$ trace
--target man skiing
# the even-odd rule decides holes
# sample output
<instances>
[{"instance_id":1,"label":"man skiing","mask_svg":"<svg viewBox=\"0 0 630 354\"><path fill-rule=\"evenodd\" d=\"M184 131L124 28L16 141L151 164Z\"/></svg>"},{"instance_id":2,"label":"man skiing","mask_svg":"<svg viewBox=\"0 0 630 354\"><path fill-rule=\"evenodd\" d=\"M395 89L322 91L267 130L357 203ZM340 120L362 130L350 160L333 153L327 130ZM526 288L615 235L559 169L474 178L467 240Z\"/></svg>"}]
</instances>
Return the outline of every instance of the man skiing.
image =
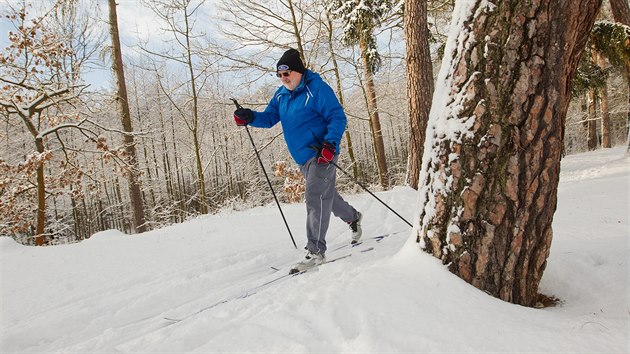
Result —
<instances>
[{"instance_id":1,"label":"man skiing","mask_svg":"<svg viewBox=\"0 0 630 354\"><path fill-rule=\"evenodd\" d=\"M330 162L338 159L340 142L346 127L346 117L342 107L332 89L318 74L306 69L297 50L289 48L278 61L276 74L282 83L263 112L259 112L244 108L237 109L234 113L235 123L240 126L248 125L261 128L269 128L281 121L284 136L288 149L305 178L305 196L307 213L306 230L308 240L306 258L294 266L294 270L301 272L325 262L326 242L326 234L329 224L331 212L350 225L352 232L352 242L357 242L361 236L361 213L341 198L335 187L336 169Z\"/></svg>"}]
</instances>

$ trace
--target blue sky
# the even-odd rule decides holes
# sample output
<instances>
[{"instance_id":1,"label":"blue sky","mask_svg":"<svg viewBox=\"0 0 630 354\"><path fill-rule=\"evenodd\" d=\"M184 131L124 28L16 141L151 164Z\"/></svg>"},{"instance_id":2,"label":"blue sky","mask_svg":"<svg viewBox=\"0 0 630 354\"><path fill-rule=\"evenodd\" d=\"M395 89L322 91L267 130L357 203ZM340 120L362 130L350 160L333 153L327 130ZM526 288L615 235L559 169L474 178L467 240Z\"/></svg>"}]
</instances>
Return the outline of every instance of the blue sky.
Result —
<instances>
[{"instance_id":1,"label":"blue sky","mask_svg":"<svg viewBox=\"0 0 630 354\"><path fill-rule=\"evenodd\" d=\"M151 10L142 5L141 0L117 0L117 11L123 56L127 57L139 55L134 47L138 45L139 40L148 42L151 47L160 47L166 38L161 23ZM108 63L102 63L101 67L93 67L86 70L83 78L95 89L111 87L112 81L111 70ZM94 22L94 26L100 26L106 35L106 40L110 41L107 25L108 8L106 0L80 0L84 5L93 6ZM23 0L0 0L1 9L0 28L0 44L2 49L8 45L8 33L13 26L4 17L10 7L19 7ZM214 5L214 0L208 0L204 5L202 16L207 18ZM40 0L30 1L34 8L31 12L38 13L37 8L41 6L50 7ZM204 25L209 28L205 21L198 20L195 25L199 29ZM213 21L207 21L208 25Z\"/></svg>"}]
</instances>

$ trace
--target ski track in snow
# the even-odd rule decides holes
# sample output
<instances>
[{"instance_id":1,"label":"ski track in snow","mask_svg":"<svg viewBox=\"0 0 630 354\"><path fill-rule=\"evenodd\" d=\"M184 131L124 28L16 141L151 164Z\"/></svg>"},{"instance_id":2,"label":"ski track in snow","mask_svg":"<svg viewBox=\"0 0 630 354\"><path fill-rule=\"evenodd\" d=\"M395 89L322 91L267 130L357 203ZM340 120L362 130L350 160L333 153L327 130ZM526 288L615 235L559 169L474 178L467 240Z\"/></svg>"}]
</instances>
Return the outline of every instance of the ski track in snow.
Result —
<instances>
[{"instance_id":1,"label":"ski track in snow","mask_svg":"<svg viewBox=\"0 0 630 354\"><path fill-rule=\"evenodd\" d=\"M20 246L8 238L0 238L2 311L0 315L0 351L9 352L282 352L628 352L630 325L628 305L628 191L629 161L621 147L566 157L563 161L551 253L540 290L563 300L558 307L539 310L511 305L484 294L450 273L438 260L420 251L409 227L367 194L346 196L364 215L363 226L365 238L398 232L377 242L367 240L361 247L375 247L365 254L348 248L328 253L328 257L353 252L352 256L250 292L255 287L280 276L305 253L294 249L275 205L202 217L136 236L128 236L114 230L102 232L79 244L40 248ZM377 194L410 222L415 217L417 194L412 189L400 187ZM282 205L299 248L304 246L304 204ZM329 231L329 250L350 241L350 232L346 223L332 219ZM164 317L186 318L180 322L167 321Z\"/></svg>"}]
</instances>

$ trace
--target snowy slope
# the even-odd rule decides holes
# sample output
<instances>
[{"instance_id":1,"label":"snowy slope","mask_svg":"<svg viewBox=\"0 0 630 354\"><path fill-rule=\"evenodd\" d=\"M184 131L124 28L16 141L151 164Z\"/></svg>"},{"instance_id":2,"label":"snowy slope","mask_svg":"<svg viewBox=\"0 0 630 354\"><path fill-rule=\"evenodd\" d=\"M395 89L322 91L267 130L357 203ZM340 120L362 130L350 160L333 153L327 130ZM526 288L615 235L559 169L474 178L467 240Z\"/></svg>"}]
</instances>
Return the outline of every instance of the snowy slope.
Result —
<instances>
[{"instance_id":1,"label":"snowy slope","mask_svg":"<svg viewBox=\"0 0 630 354\"><path fill-rule=\"evenodd\" d=\"M303 251L294 249L275 205L245 211L206 216L141 235L128 236L116 231L102 232L79 244L41 248L20 246L7 237L0 238L1 274L0 351L9 352L266 352L628 352L629 328L628 287L628 187L630 162L621 148L566 157L563 162L552 250L541 286L543 293L561 298L561 306L539 310L512 305L486 295L449 273L439 261L418 250L407 225L367 194L348 196L348 200L364 213L364 236L394 233L380 242L370 241L375 250L354 255L309 273L279 281L253 294L251 289L282 274L291 263L303 256ZM416 192L405 187L378 194L410 221L415 217ZM304 204L283 206L299 246L304 244ZM335 219L329 231L329 245L345 244L351 235L345 224ZM209 308L176 324L163 317L182 317ZM282 269L275 273L271 266Z\"/></svg>"}]
</instances>

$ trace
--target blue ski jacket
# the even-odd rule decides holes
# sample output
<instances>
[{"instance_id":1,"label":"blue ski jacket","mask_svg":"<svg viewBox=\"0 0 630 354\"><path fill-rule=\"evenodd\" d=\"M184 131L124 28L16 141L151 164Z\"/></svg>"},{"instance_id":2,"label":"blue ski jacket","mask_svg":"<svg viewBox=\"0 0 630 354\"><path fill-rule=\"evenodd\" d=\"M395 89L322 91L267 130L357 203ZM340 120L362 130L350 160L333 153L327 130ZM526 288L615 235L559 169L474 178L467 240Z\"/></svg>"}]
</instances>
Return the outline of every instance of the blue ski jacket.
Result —
<instances>
[{"instance_id":1,"label":"blue ski jacket","mask_svg":"<svg viewBox=\"0 0 630 354\"><path fill-rule=\"evenodd\" d=\"M322 145L325 141L335 145L338 154L341 139L346 127L347 119L342 107L331 87L323 81L319 74L307 70L303 75L301 83L292 92L283 86L278 89L263 112L254 112L254 120L249 126L263 128L269 128L281 121L284 137L289 151L297 164L302 165L318 154L312 147Z\"/></svg>"}]
</instances>

